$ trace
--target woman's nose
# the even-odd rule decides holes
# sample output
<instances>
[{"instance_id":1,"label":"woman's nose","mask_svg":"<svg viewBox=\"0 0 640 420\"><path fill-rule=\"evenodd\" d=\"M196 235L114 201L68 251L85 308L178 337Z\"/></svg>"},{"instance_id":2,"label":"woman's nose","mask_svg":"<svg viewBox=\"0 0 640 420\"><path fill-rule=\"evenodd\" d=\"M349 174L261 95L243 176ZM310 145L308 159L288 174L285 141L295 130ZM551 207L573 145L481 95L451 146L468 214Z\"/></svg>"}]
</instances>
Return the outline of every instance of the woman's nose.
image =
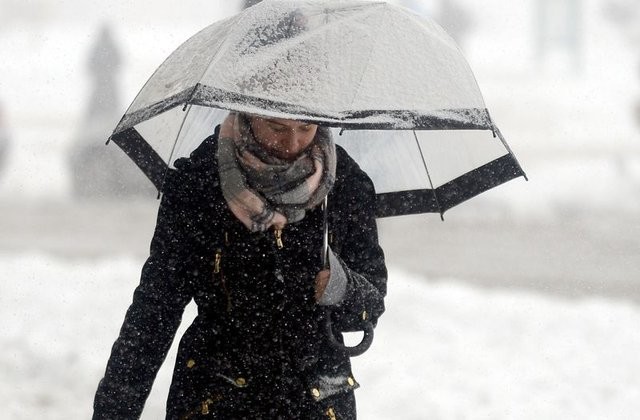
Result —
<instances>
[{"instance_id":1,"label":"woman's nose","mask_svg":"<svg viewBox=\"0 0 640 420\"><path fill-rule=\"evenodd\" d=\"M299 148L303 141L303 135L300 133L294 130L294 131L288 133L286 139L286 144L288 149L292 151L296 151Z\"/></svg>"}]
</instances>

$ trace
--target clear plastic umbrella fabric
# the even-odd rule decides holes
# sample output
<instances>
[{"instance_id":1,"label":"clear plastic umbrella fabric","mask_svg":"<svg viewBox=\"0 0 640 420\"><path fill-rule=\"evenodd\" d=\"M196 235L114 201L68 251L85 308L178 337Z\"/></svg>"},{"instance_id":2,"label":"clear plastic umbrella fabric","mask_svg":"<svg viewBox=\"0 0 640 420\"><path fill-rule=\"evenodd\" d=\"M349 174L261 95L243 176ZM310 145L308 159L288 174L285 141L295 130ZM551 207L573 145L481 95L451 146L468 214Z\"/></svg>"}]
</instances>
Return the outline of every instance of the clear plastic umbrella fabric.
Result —
<instances>
[{"instance_id":1,"label":"clear plastic umbrella fabric","mask_svg":"<svg viewBox=\"0 0 640 420\"><path fill-rule=\"evenodd\" d=\"M373 179L379 199L378 216L444 211L490 188L524 174L489 114L471 69L454 41L437 24L402 7L383 2L359 1L304 1L266 0L232 17L215 23L196 34L171 54L146 83L125 114L111 137L140 167L160 190L165 172L177 158L189 155L230 111L309 121L336 128L336 142L344 147Z\"/></svg>"}]
</instances>

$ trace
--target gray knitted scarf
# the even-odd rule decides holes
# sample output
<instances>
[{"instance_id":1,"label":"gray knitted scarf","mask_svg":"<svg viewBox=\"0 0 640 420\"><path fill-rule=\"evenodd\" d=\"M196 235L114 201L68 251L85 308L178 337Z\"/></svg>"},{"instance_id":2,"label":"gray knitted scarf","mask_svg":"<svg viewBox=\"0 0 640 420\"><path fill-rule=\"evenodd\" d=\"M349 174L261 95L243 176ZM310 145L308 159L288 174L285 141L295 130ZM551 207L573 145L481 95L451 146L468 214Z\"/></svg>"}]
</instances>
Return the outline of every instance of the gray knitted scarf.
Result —
<instances>
[{"instance_id":1,"label":"gray knitted scarf","mask_svg":"<svg viewBox=\"0 0 640 420\"><path fill-rule=\"evenodd\" d=\"M287 223L293 223L303 219L306 211L319 205L335 183L336 158L335 147L329 128L318 127L316 135L310 147L294 160L290 162L270 155L254 138L246 115L238 113L230 113L222 124L218 142L218 165L222 191L229 207L235 216L251 231L265 231L271 227L282 228Z\"/></svg>"}]
</instances>

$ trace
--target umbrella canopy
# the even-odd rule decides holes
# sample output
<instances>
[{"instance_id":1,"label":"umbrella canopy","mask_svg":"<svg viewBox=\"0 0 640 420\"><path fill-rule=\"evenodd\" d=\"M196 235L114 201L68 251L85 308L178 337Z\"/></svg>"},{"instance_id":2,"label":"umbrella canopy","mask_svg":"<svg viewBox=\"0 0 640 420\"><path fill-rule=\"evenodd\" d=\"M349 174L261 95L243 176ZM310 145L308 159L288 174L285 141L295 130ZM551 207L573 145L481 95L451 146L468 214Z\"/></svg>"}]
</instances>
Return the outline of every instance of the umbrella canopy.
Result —
<instances>
[{"instance_id":1,"label":"umbrella canopy","mask_svg":"<svg viewBox=\"0 0 640 420\"><path fill-rule=\"evenodd\" d=\"M303 120L343 129L337 139L372 177L378 193L379 217L424 212L443 212L466 199L524 173L489 115L472 72L456 44L437 24L404 8L383 2L334 0L318 1L266 0L234 16L211 25L189 39L166 59L141 90L110 137L135 161L160 190L167 169L176 158L187 155L208 135L229 110L289 119Z\"/></svg>"}]
</instances>

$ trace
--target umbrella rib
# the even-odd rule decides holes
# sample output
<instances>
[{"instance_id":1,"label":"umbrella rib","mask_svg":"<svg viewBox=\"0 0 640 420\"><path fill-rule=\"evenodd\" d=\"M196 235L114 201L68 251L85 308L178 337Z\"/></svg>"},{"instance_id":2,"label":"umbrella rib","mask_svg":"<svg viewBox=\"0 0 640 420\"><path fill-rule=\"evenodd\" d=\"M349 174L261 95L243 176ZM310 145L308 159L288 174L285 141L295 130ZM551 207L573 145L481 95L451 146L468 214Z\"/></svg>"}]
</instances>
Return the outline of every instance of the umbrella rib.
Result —
<instances>
[{"instance_id":1,"label":"umbrella rib","mask_svg":"<svg viewBox=\"0 0 640 420\"><path fill-rule=\"evenodd\" d=\"M368 53L367 62L364 67L357 85L357 87L351 100L349 108L353 108L353 103L355 102L358 95L362 86L362 82L369 66L371 60L374 53L375 47L378 45L377 40L380 32L377 32L374 39L371 43L371 47ZM378 26L378 27L382 27L382 22ZM386 3L382 3L383 6L386 6ZM378 18L382 20L382 15ZM370 10L368 14L373 13Z\"/></svg>"},{"instance_id":2,"label":"umbrella rib","mask_svg":"<svg viewBox=\"0 0 640 420\"><path fill-rule=\"evenodd\" d=\"M528 177L522 168L518 160L510 147L504 138L501 132L498 128L494 123L492 119L489 115L489 120L491 121L492 129L494 133L494 137L497 135L503 145L514 160L516 164L522 173L525 180L528 181ZM487 114L489 114L488 111L487 110Z\"/></svg>"},{"instance_id":3,"label":"umbrella rib","mask_svg":"<svg viewBox=\"0 0 640 420\"><path fill-rule=\"evenodd\" d=\"M169 170L175 151L178 142L186 121L188 117L191 110L192 106L193 105L189 104L187 109L182 111L186 113L185 114L181 122L180 127L176 135L167 163L167 171ZM164 182L166 178L166 170L163 178L161 191L164 189Z\"/></svg>"},{"instance_id":4,"label":"umbrella rib","mask_svg":"<svg viewBox=\"0 0 640 420\"><path fill-rule=\"evenodd\" d=\"M433 192L435 202L439 212L442 220L444 220L443 215L442 209L439 202L436 189L434 187L426 161L416 133L416 130L412 130L421 158L424 168L426 172L429 183Z\"/></svg>"},{"instance_id":5,"label":"umbrella rib","mask_svg":"<svg viewBox=\"0 0 640 420\"><path fill-rule=\"evenodd\" d=\"M228 49L230 41L229 40L230 36L226 36L223 41L219 47L212 56L202 72L200 76L197 80L202 81L203 77L207 74L209 70L220 55L221 51ZM246 14L241 14L237 15L236 21L234 26L238 27L241 22L246 18ZM191 102L196 91L195 87L189 99L187 103L191 103ZM195 85L196 89L200 84L199 82Z\"/></svg>"}]
</instances>

